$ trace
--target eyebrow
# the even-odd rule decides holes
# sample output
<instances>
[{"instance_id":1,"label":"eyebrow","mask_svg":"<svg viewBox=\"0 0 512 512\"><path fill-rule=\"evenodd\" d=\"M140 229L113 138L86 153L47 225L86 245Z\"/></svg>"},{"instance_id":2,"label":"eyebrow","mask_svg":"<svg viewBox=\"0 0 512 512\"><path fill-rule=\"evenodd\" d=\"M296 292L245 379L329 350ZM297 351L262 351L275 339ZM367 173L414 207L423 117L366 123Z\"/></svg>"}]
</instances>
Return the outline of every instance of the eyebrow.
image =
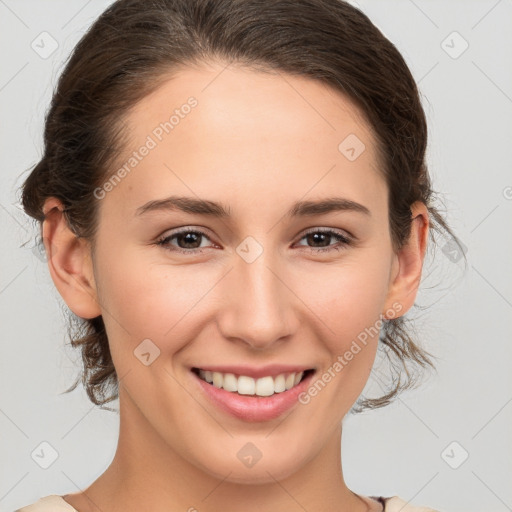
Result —
<instances>
[{"instance_id":1,"label":"eyebrow","mask_svg":"<svg viewBox=\"0 0 512 512\"><path fill-rule=\"evenodd\" d=\"M217 202L190 197L182 196L171 196L163 199L153 200L148 202L137 209L135 215L138 216L151 212L162 211L181 211L186 213L204 215L216 218L227 218L231 216L231 211L229 207ZM285 215L288 217L302 217L320 215L340 211L352 211L362 213L371 217L371 211L365 206L349 199L338 197L331 197L315 201L299 201L293 204Z\"/></svg>"}]
</instances>

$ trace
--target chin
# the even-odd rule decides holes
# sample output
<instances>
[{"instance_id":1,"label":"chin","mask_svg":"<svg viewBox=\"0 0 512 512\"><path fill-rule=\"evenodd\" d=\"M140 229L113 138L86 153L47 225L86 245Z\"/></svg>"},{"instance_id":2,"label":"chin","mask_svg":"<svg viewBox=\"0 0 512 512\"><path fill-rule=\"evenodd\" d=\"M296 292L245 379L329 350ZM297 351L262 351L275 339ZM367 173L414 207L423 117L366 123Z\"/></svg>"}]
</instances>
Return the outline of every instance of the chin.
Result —
<instances>
[{"instance_id":1,"label":"chin","mask_svg":"<svg viewBox=\"0 0 512 512\"><path fill-rule=\"evenodd\" d=\"M281 453L266 458L263 453L259 460L251 465L245 465L235 454L235 458L223 456L225 457L212 456L211 460L215 460L215 466L211 466L206 460L202 465L204 470L216 478L226 482L251 485L266 484L275 484L276 480L280 481L286 479L297 471L305 461L301 460L297 460L296 454L290 453L288 458Z\"/></svg>"}]
</instances>

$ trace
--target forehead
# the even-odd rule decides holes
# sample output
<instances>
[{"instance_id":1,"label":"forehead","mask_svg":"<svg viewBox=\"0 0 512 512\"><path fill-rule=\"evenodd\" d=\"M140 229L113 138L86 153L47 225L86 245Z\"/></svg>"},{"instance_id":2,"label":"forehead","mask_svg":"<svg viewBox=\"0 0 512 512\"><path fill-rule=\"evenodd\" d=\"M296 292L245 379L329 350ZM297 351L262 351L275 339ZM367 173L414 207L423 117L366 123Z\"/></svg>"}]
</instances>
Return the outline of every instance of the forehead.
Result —
<instances>
[{"instance_id":1,"label":"forehead","mask_svg":"<svg viewBox=\"0 0 512 512\"><path fill-rule=\"evenodd\" d=\"M276 196L286 204L302 198L341 194L358 202L378 202L382 200L384 183L378 170L375 145L371 130L354 104L343 95L320 82L279 72L271 74L225 64L209 64L204 66L186 67L175 73L152 93L141 100L123 119L129 134L129 141L120 154L115 168L125 167L124 177L109 195L110 200L123 199L132 213L143 202L173 194L192 195L219 200L234 207L258 200L260 207L275 207Z\"/></svg>"}]
</instances>

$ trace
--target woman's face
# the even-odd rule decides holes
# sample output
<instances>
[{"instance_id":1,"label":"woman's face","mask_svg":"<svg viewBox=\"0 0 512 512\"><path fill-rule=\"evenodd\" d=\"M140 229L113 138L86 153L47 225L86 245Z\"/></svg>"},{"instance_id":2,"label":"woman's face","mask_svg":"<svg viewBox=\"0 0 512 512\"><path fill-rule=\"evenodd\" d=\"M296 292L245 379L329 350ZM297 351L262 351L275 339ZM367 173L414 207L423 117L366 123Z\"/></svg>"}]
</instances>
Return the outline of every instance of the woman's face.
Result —
<instances>
[{"instance_id":1,"label":"woman's face","mask_svg":"<svg viewBox=\"0 0 512 512\"><path fill-rule=\"evenodd\" d=\"M400 265L392 249L388 218L387 187L379 171L374 138L352 103L319 82L287 75L258 73L233 66L213 65L184 69L139 103L125 119L131 136L116 164L117 176L95 193L100 200L99 224L94 255L94 283L120 385L121 414L134 421L124 427L132 430L134 444L149 433L167 448L207 473L236 482L255 482L284 477L314 458L339 431L340 423L365 386L375 358L381 313L390 317L402 315L415 297L403 301L392 285ZM223 406L210 397L201 381L192 368L210 369L239 366L239 374L262 377L292 372L293 368L315 369L305 385L287 402L279 392L265 399L267 409L235 404L229 391L222 391ZM226 215L211 214L220 207L188 209L163 202L170 196L191 198L178 203L186 207L203 200L223 206ZM338 208L312 207L314 203L337 199ZM277 397L283 402L277 410L272 404Z\"/></svg>"}]
</instances>

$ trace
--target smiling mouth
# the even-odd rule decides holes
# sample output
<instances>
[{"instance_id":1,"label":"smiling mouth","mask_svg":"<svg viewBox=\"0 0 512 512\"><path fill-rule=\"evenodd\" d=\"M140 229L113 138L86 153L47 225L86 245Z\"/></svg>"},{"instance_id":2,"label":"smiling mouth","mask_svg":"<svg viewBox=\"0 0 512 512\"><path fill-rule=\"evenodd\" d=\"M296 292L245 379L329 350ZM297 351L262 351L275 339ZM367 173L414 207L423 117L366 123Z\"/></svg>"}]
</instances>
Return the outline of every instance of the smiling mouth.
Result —
<instances>
[{"instance_id":1,"label":"smiling mouth","mask_svg":"<svg viewBox=\"0 0 512 512\"><path fill-rule=\"evenodd\" d=\"M266 397L285 392L296 386L316 370L310 369L300 372L283 373L275 376L267 376L255 379L249 376L203 370L199 368L192 368L192 372L202 380L214 386L239 395L259 397Z\"/></svg>"}]
</instances>

